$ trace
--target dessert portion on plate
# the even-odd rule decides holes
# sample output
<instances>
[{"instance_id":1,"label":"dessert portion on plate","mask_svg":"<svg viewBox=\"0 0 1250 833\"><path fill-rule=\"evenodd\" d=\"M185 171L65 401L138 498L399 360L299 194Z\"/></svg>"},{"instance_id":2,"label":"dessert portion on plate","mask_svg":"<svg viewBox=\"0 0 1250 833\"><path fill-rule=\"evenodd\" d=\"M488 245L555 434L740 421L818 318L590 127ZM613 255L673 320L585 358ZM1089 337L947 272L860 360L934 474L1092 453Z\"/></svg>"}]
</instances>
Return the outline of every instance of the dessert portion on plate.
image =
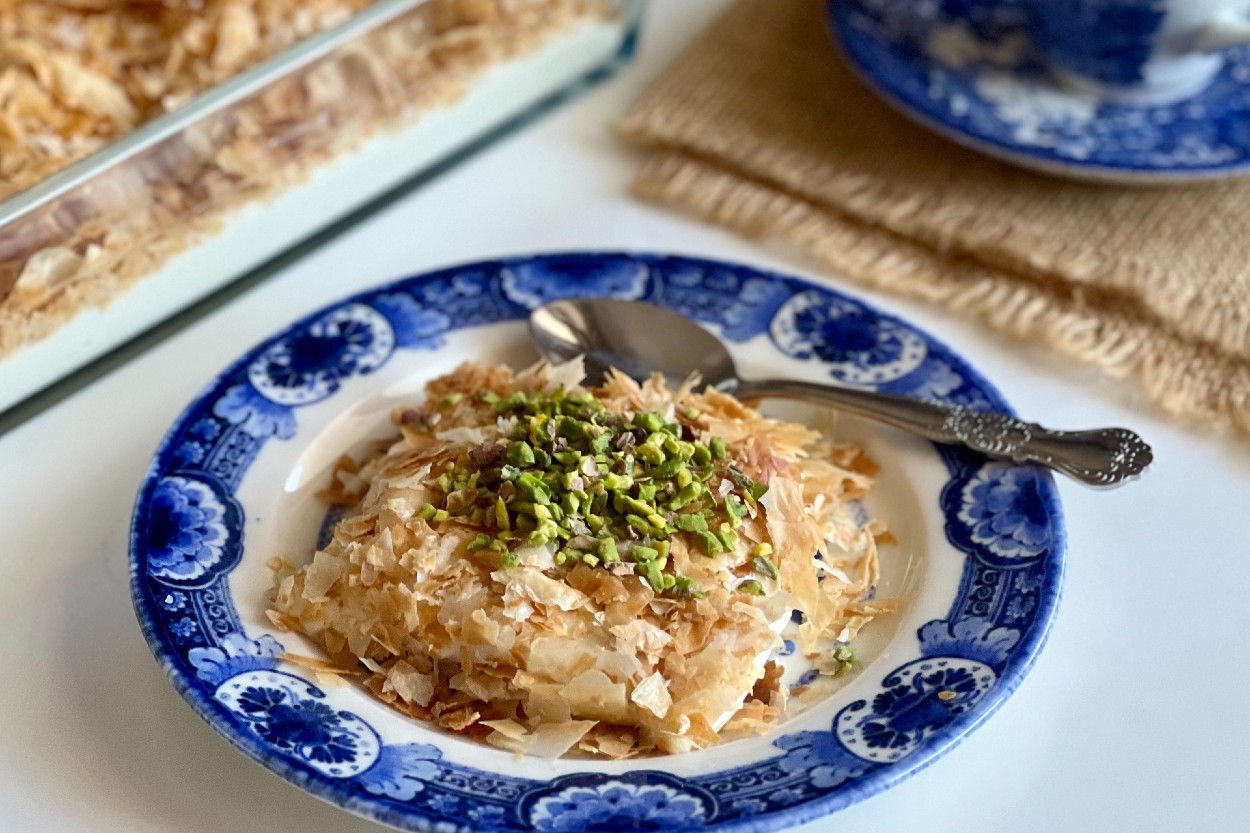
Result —
<instances>
[{"instance_id":1,"label":"dessert portion on plate","mask_svg":"<svg viewBox=\"0 0 1250 833\"><path fill-rule=\"evenodd\" d=\"M402 14L338 46L326 56L291 69L239 101L163 131L160 137L46 202L0 221L0 359L46 337L86 308L104 306L179 253L211 236L238 210L273 198L382 130L400 127L429 111L454 102L483 69L533 50L580 21L604 17L611 9L606 0L428 0ZM179 108L244 71L375 4L367 0L64 0L42 3L0 0L0 217L30 188L97 152L114 150L138 128L161 117L175 118Z\"/></svg>"},{"instance_id":2,"label":"dessert portion on plate","mask_svg":"<svg viewBox=\"0 0 1250 833\"><path fill-rule=\"evenodd\" d=\"M383 442L359 463L343 458L325 496L343 511L316 552L274 557L271 620L278 628L308 635L327 657L286 656L314 670L358 679L375 696L413 717L517 753L555 757L571 752L619 759L641 754L682 752L768 731L803 704L782 681L782 629L798 621L795 642L818 676L837 677L851 666L857 632L896 603L870 597L878 579L877 542L890 539L883 522L864 519L857 501L872 487L875 466L857 446L838 443L803 425L773 420L712 389L696 392L693 379L672 391L658 374L642 385L618 372L600 387L583 387L580 361L556 367L538 365L521 372L469 363L427 385L424 405L395 410L399 438Z\"/></svg>"}]
</instances>

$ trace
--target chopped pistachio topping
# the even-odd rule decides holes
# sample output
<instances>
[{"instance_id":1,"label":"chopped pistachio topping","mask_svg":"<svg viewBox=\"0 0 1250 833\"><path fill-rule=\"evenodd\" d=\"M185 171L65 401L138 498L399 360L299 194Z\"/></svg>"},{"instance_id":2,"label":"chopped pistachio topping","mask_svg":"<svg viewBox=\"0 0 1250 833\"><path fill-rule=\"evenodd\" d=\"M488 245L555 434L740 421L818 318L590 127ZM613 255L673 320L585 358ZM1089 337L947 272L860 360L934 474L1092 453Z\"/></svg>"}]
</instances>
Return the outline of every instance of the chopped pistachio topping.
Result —
<instances>
[{"instance_id":1,"label":"chopped pistachio topping","mask_svg":"<svg viewBox=\"0 0 1250 833\"><path fill-rule=\"evenodd\" d=\"M433 525L451 520L479 530L468 546L472 552L488 548L500 553L504 569L517 566L516 546L553 546L555 564L609 568L627 561L654 590L678 598L705 598L692 579L675 574L668 564L672 537L679 536L711 558L739 549L739 531L756 513L756 502L767 489L728 461L725 439L714 435L701 441L691 423L699 414L686 411L673 423L659 413L646 411L623 416L609 411L593 394L559 391L506 394L486 390L473 397L513 426L508 436L481 444L431 480L443 497L421 507L417 514ZM757 543L751 551L756 572L776 579L770 545ZM763 585L750 578L737 586L741 592L763 594ZM462 398L454 394L444 398L438 407L453 408ZM728 480L734 488L714 486Z\"/></svg>"},{"instance_id":2,"label":"chopped pistachio topping","mask_svg":"<svg viewBox=\"0 0 1250 833\"><path fill-rule=\"evenodd\" d=\"M621 559L618 550L615 540L610 537L606 537L598 539L598 546L597 550L600 561L605 564L619 563Z\"/></svg>"},{"instance_id":3,"label":"chopped pistachio topping","mask_svg":"<svg viewBox=\"0 0 1250 833\"><path fill-rule=\"evenodd\" d=\"M840 676L852 669L856 656L856 649L852 646L848 644L840 644L833 650L833 657L841 663L834 672L833 676Z\"/></svg>"},{"instance_id":4,"label":"chopped pistachio topping","mask_svg":"<svg viewBox=\"0 0 1250 833\"><path fill-rule=\"evenodd\" d=\"M678 529L688 532L708 532L707 515L700 513L698 514L690 513L686 514L678 515L675 522Z\"/></svg>"},{"instance_id":5,"label":"chopped pistachio topping","mask_svg":"<svg viewBox=\"0 0 1250 833\"><path fill-rule=\"evenodd\" d=\"M634 561L639 562L653 561L657 558L659 554L656 548L640 545L635 545L630 550L630 554Z\"/></svg>"},{"instance_id":6,"label":"chopped pistachio topping","mask_svg":"<svg viewBox=\"0 0 1250 833\"><path fill-rule=\"evenodd\" d=\"M713 533L704 531L694 533L695 538L708 556L717 556L724 552L725 548L721 540Z\"/></svg>"},{"instance_id":7,"label":"chopped pistachio topping","mask_svg":"<svg viewBox=\"0 0 1250 833\"><path fill-rule=\"evenodd\" d=\"M755 555L753 558L753 566L756 571L775 581L778 577L778 571L774 562L766 555Z\"/></svg>"},{"instance_id":8,"label":"chopped pistachio topping","mask_svg":"<svg viewBox=\"0 0 1250 833\"><path fill-rule=\"evenodd\" d=\"M679 597L686 596L697 598L706 598L706 594L698 590L695 582L690 578L683 576L675 576L671 594Z\"/></svg>"}]
</instances>

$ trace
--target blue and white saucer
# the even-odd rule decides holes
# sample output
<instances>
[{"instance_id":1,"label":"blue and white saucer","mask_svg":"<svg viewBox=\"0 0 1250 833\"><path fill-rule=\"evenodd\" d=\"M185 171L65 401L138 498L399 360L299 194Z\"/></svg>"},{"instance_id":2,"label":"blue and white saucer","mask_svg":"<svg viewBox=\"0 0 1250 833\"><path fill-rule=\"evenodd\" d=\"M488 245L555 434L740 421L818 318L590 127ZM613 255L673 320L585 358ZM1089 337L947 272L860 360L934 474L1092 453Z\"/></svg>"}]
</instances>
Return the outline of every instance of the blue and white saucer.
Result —
<instances>
[{"instance_id":1,"label":"blue and white saucer","mask_svg":"<svg viewBox=\"0 0 1250 833\"><path fill-rule=\"evenodd\" d=\"M1018 3L983 0L962 0L958 3L885 0L829 0L831 25L848 61L865 82L906 115L961 144L1012 163L1071 178L1134 183L1180 182L1250 173L1250 49L1230 50L1223 68L1209 86L1191 99L1160 105L1114 103L1055 83L1030 46L1023 11Z\"/></svg>"}]
</instances>

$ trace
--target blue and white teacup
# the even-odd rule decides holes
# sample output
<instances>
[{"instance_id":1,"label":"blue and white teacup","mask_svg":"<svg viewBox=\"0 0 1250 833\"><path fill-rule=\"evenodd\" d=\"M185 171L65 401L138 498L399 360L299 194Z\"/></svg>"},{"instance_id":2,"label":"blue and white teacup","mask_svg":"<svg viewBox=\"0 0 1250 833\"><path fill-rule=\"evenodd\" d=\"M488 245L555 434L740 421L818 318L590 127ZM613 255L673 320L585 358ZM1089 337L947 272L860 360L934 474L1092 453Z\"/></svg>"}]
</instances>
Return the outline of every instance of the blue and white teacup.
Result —
<instances>
[{"instance_id":1,"label":"blue and white teacup","mask_svg":"<svg viewBox=\"0 0 1250 833\"><path fill-rule=\"evenodd\" d=\"M1224 50L1250 42L1250 0L1022 0L1030 18L1031 34L1036 47L1061 80L1114 101L1138 104L1164 103L1184 99L1204 89L1221 68Z\"/></svg>"}]
</instances>

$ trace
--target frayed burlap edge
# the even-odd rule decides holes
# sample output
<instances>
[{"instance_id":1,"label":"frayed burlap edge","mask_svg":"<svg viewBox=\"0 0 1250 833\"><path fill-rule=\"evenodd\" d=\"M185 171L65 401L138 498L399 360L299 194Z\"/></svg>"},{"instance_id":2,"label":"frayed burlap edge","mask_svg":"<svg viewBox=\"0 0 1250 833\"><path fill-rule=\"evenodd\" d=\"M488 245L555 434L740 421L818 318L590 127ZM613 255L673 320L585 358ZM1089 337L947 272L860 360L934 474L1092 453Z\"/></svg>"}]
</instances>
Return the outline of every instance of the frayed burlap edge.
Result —
<instances>
[{"instance_id":1,"label":"frayed burlap edge","mask_svg":"<svg viewBox=\"0 0 1250 833\"><path fill-rule=\"evenodd\" d=\"M974 317L1011 336L1044 345L1099 368L1116 377L1134 377L1152 401L1169 414L1250 435L1250 364L1188 341L1120 305L1101 308L1078 294L1064 293L965 257L951 257L878 227L869 226L710 164L675 152L658 151L643 165L634 184L635 194L647 200L680 208L701 218L752 236L780 238L800 246L843 276L880 290L937 304L959 314Z\"/></svg>"}]
</instances>

